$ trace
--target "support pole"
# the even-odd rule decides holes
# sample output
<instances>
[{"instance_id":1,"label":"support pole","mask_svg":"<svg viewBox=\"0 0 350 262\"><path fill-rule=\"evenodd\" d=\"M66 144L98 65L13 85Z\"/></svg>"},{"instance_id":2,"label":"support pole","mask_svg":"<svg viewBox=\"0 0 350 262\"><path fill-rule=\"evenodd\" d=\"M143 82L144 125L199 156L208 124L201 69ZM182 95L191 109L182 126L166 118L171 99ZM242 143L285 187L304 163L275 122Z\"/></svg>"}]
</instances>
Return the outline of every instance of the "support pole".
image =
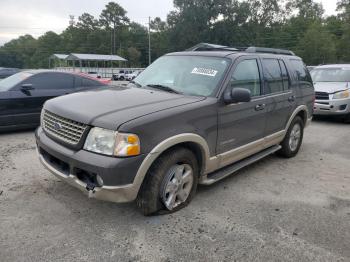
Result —
<instances>
[{"instance_id":1,"label":"support pole","mask_svg":"<svg viewBox=\"0 0 350 262\"><path fill-rule=\"evenodd\" d=\"M151 21L151 17L149 17L148 29L148 33L149 39L148 38L149 42L149 66L151 63L151 34L150 27Z\"/></svg>"}]
</instances>

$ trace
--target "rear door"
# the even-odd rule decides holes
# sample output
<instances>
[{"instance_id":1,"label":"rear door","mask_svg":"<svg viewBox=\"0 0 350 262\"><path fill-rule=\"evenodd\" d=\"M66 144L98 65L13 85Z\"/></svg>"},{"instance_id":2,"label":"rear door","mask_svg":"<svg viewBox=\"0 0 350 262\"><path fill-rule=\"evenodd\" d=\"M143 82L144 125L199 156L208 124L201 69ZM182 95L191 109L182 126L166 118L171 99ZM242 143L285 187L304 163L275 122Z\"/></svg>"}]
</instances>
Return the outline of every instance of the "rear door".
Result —
<instances>
[{"instance_id":1,"label":"rear door","mask_svg":"<svg viewBox=\"0 0 350 262\"><path fill-rule=\"evenodd\" d=\"M276 136L283 135L282 132L285 128L290 116L296 105L296 98L295 89L291 89L291 83L285 62L281 59L273 58L262 58L261 61L263 69L264 79L264 94L266 97L266 123L265 136L273 136L272 139Z\"/></svg>"},{"instance_id":2,"label":"rear door","mask_svg":"<svg viewBox=\"0 0 350 262\"><path fill-rule=\"evenodd\" d=\"M11 92L11 97L12 101L11 112L14 118L15 124L37 124L40 120L40 114L43 104L48 100L55 97L70 93L74 91L74 76L70 74L50 72L46 73L39 73L27 79L14 88ZM31 84L32 86L32 90L23 90L21 86Z\"/></svg>"},{"instance_id":3,"label":"rear door","mask_svg":"<svg viewBox=\"0 0 350 262\"><path fill-rule=\"evenodd\" d=\"M240 58L236 61L224 92L229 92L234 88L245 88L251 91L252 97L252 101L247 103L229 104L230 105L223 104L219 106L218 117L218 140L217 151L220 156L220 165L224 166L241 159L253 153L261 150L263 145L262 139L264 134L266 119L266 99L262 95L261 71L259 59L253 56L246 56Z\"/></svg>"}]
</instances>

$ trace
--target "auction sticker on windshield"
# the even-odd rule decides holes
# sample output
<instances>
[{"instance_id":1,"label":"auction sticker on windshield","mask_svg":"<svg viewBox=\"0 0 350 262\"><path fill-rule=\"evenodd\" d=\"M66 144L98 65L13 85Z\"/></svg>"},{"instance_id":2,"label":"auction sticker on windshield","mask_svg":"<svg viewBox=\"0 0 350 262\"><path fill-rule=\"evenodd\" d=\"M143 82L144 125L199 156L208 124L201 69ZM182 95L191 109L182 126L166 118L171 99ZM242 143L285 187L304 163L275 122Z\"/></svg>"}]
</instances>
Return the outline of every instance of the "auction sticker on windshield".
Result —
<instances>
[{"instance_id":1,"label":"auction sticker on windshield","mask_svg":"<svg viewBox=\"0 0 350 262\"><path fill-rule=\"evenodd\" d=\"M204 75L208 76L215 77L218 72L219 71L211 69L199 68L195 67L192 71L191 73L194 74Z\"/></svg>"}]
</instances>

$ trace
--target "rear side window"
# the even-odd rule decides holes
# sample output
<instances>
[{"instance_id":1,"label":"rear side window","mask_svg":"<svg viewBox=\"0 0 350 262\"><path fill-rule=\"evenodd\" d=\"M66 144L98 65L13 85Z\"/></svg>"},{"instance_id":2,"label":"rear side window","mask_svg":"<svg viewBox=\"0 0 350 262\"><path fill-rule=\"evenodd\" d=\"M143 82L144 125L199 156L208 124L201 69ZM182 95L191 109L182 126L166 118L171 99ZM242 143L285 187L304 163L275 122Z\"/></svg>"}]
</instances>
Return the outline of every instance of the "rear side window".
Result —
<instances>
[{"instance_id":1,"label":"rear side window","mask_svg":"<svg viewBox=\"0 0 350 262\"><path fill-rule=\"evenodd\" d=\"M301 60L291 59L293 60L290 60L294 69L296 72L296 76L299 82L301 82L301 84L300 86L304 87L308 87L308 86L312 87L312 80L309 72L304 64Z\"/></svg>"},{"instance_id":2,"label":"rear side window","mask_svg":"<svg viewBox=\"0 0 350 262\"><path fill-rule=\"evenodd\" d=\"M231 78L230 83L231 88L244 88L250 90L252 96L257 96L261 95L261 83L258 65L256 59L248 59L250 60L245 60L239 63L236 68Z\"/></svg>"},{"instance_id":3,"label":"rear side window","mask_svg":"<svg viewBox=\"0 0 350 262\"><path fill-rule=\"evenodd\" d=\"M74 78L73 76L69 74L51 73L42 73L38 74L33 76L34 77L29 78L22 83L25 84L32 84L35 89L46 90L72 89L73 87L74 82Z\"/></svg>"},{"instance_id":4,"label":"rear side window","mask_svg":"<svg viewBox=\"0 0 350 262\"><path fill-rule=\"evenodd\" d=\"M275 93L280 92L284 90L284 85L283 81L281 68L278 60L276 59L263 59L262 61L264 72L264 76L267 83L267 88L266 93Z\"/></svg>"},{"instance_id":5,"label":"rear side window","mask_svg":"<svg viewBox=\"0 0 350 262\"><path fill-rule=\"evenodd\" d=\"M280 65L282 74L282 78L284 90L288 90L290 87L290 82L288 73L285 63L281 60L279 60Z\"/></svg>"}]
</instances>

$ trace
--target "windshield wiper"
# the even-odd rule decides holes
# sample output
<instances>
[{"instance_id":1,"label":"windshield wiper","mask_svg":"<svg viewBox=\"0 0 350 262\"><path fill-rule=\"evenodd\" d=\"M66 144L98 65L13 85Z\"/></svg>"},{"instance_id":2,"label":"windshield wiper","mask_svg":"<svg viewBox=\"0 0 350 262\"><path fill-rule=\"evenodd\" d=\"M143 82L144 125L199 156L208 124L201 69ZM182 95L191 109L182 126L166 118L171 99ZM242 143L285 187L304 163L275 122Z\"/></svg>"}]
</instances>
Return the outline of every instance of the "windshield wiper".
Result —
<instances>
[{"instance_id":1,"label":"windshield wiper","mask_svg":"<svg viewBox=\"0 0 350 262\"><path fill-rule=\"evenodd\" d=\"M133 80L128 83L130 83L135 85L140 88L141 86L142 88L142 85Z\"/></svg>"},{"instance_id":2,"label":"windshield wiper","mask_svg":"<svg viewBox=\"0 0 350 262\"><path fill-rule=\"evenodd\" d=\"M165 91L178 94L182 94L182 92L176 90L170 87L164 85L158 84L148 84L147 87L155 88L156 89Z\"/></svg>"}]
</instances>

